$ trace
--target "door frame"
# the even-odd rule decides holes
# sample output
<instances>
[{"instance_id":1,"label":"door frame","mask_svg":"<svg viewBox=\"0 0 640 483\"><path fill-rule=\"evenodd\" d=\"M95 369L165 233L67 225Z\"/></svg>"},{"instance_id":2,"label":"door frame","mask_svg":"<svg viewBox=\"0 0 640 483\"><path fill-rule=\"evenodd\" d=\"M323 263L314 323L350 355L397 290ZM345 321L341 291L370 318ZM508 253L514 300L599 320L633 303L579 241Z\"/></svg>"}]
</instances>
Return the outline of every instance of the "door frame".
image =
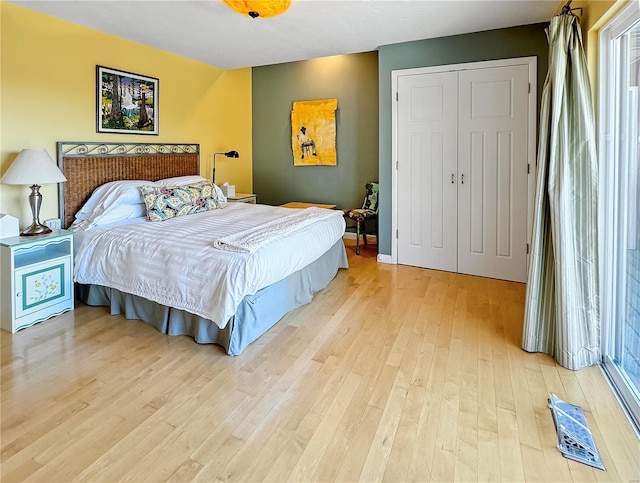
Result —
<instances>
[{"instance_id":1,"label":"door frame","mask_svg":"<svg viewBox=\"0 0 640 483\"><path fill-rule=\"evenodd\" d=\"M598 146L599 186L598 231L600 286L601 339L602 361L601 367L618 400L626 411L634 429L640 436L640 410L633 392L612 356L616 356L616 346L622 343L621 332L616 330L625 294L620 290L619 253L628 229L625 219L619 227L617 221L619 214L619 193L623 188L620 184L620 165L615 154L616 146L615 140L617 116L613 106L618 102L615 63L617 58L613 41L635 24L640 16L640 3L632 2L616 14L599 32L599 56L598 67L599 81Z\"/></svg>"},{"instance_id":2,"label":"door frame","mask_svg":"<svg viewBox=\"0 0 640 483\"><path fill-rule=\"evenodd\" d=\"M528 65L529 87L528 105L529 103L527 162L529 166L527 202L527 242L530 246L531 241L536 181L537 107L537 56L526 57L445 65L429 67L395 70L391 71L392 79L391 88L392 110L392 146L391 219L391 255L379 255L378 260L384 263L397 264L398 256L398 242L397 238L398 222L397 203L398 185L398 106L397 97L399 77L415 75L490 68L520 65ZM527 271L529 262L529 254L527 254Z\"/></svg>"}]
</instances>

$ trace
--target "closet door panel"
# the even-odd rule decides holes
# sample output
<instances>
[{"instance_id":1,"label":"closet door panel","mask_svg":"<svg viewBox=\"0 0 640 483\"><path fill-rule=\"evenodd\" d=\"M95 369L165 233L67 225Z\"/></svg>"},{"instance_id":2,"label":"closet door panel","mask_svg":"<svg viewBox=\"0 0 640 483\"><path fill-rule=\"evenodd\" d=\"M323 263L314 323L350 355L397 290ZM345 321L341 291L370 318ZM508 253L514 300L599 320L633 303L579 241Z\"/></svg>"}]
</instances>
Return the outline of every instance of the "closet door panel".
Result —
<instances>
[{"instance_id":1,"label":"closet door panel","mask_svg":"<svg viewBox=\"0 0 640 483\"><path fill-rule=\"evenodd\" d=\"M469 238L468 242L471 252L476 253L483 254L485 249L484 241L485 237L484 231L485 219L485 178L484 174L487 154L485 148L485 133L481 132L472 132L469 141L471 147L470 152L471 161L469 170L467 170L466 181L468 185L470 201L469 204L470 213L469 222L470 226L461 232L461 234L468 234ZM460 187L465 183L464 171L461 171Z\"/></svg>"},{"instance_id":2,"label":"closet door panel","mask_svg":"<svg viewBox=\"0 0 640 483\"><path fill-rule=\"evenodd\" d=\"M398 83L398 263L451 271L457 271L457 192L456 182L457 150L457 72L401 76Z\"/></svg>"},{"instance_id":3,"label":"closet door panel","mask_svg":"<svg viewBox=\"0 0 640 483\"><path fill-rule=\"evenodd\" d=\"M459 174L458 198L458 272L521 282L526 281L527 168L528 104L528 67L524 65L460 71L458 170Z\"/></svg>"}]
</instances>

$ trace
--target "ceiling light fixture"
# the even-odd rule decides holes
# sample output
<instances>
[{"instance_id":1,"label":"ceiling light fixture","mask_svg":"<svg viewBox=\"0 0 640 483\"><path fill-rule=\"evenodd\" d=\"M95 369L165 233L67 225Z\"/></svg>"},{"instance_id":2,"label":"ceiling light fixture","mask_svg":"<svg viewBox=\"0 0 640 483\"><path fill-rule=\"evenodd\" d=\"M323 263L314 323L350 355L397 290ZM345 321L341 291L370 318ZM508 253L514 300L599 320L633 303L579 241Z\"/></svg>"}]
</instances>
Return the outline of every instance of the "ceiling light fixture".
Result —
<instances>
[{"instance_id":1,"label":"ceiling light fixture","mask_svg":"<svg viewBox=\"0 0 640 483\"><path fill-rule=\"evenodd\" d=\"M247 15L252 18L267 18L276 16L281 14L287 10L291 4L291 0L223 0L225 4L233 10L243 15Z\"/></svg>"}]
</instances>

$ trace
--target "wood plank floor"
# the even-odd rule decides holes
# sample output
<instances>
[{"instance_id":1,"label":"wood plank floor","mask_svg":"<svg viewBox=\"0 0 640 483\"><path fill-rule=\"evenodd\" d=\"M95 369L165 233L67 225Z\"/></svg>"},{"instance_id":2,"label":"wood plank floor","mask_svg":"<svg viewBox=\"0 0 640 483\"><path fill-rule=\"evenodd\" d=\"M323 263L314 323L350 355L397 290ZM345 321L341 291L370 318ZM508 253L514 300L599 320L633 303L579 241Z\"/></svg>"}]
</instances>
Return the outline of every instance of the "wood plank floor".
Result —
<instances>
[{"instance_id":1,"label":"wood plank floor","mask_svg":"<svg viewBox=\"0 0 640 483\"><path fill-rule=\"evenodd\" d=\"M599 481L638 482L640 478L640 443L597 367L574 372L559 367L548 355L524 353L520 348L525 287L520 284L402 266L377 264L372 246L356 257L352 243L348 246L350 265L308 305L292 312L238 357L228 357L218 346L197 344L189 337L169 337L142 323L108 315L107 309L79 305L76 310L14 334L1 333L1 481L86 482L144 481L390 481ZM556 448L556 435L546 400L550 392L583 408L608 471L601 471L563 458Z\"/></svg>"}]
</instances>

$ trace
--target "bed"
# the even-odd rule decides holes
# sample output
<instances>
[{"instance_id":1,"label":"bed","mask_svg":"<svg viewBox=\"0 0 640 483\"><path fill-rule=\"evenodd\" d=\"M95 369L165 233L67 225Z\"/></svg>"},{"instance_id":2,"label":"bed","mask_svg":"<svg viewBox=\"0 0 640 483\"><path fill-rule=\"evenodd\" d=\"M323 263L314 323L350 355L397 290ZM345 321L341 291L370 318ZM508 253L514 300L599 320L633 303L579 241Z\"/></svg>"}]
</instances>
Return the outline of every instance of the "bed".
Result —
<instances>
[{"instance_id":1,"label":"bed","mask_svg":"<svg viewBox=\"0 0 640 483\"><path fill-rule=\"evenodd\" d=\"M341 213L325 209L293 210L288 208L240 203L227 203L219 189L199 176L199 145L192 144L58 142L58 164L68 181L61 186L60 209L63 225L75 232L74 278L79 299L88 304L108 306L112 314L140 320L169 335L190 335L197 343L212 343L222 346L229 355L237 355L291 310L311 301L314 294L328 285L340 269L348 266L342 237L345 225ZM148 199L175 199L180 193L195 192L206 201L189 214L156 221ZM145 202L141 204L141 185Z\"/></svg>"}]
</instances>

